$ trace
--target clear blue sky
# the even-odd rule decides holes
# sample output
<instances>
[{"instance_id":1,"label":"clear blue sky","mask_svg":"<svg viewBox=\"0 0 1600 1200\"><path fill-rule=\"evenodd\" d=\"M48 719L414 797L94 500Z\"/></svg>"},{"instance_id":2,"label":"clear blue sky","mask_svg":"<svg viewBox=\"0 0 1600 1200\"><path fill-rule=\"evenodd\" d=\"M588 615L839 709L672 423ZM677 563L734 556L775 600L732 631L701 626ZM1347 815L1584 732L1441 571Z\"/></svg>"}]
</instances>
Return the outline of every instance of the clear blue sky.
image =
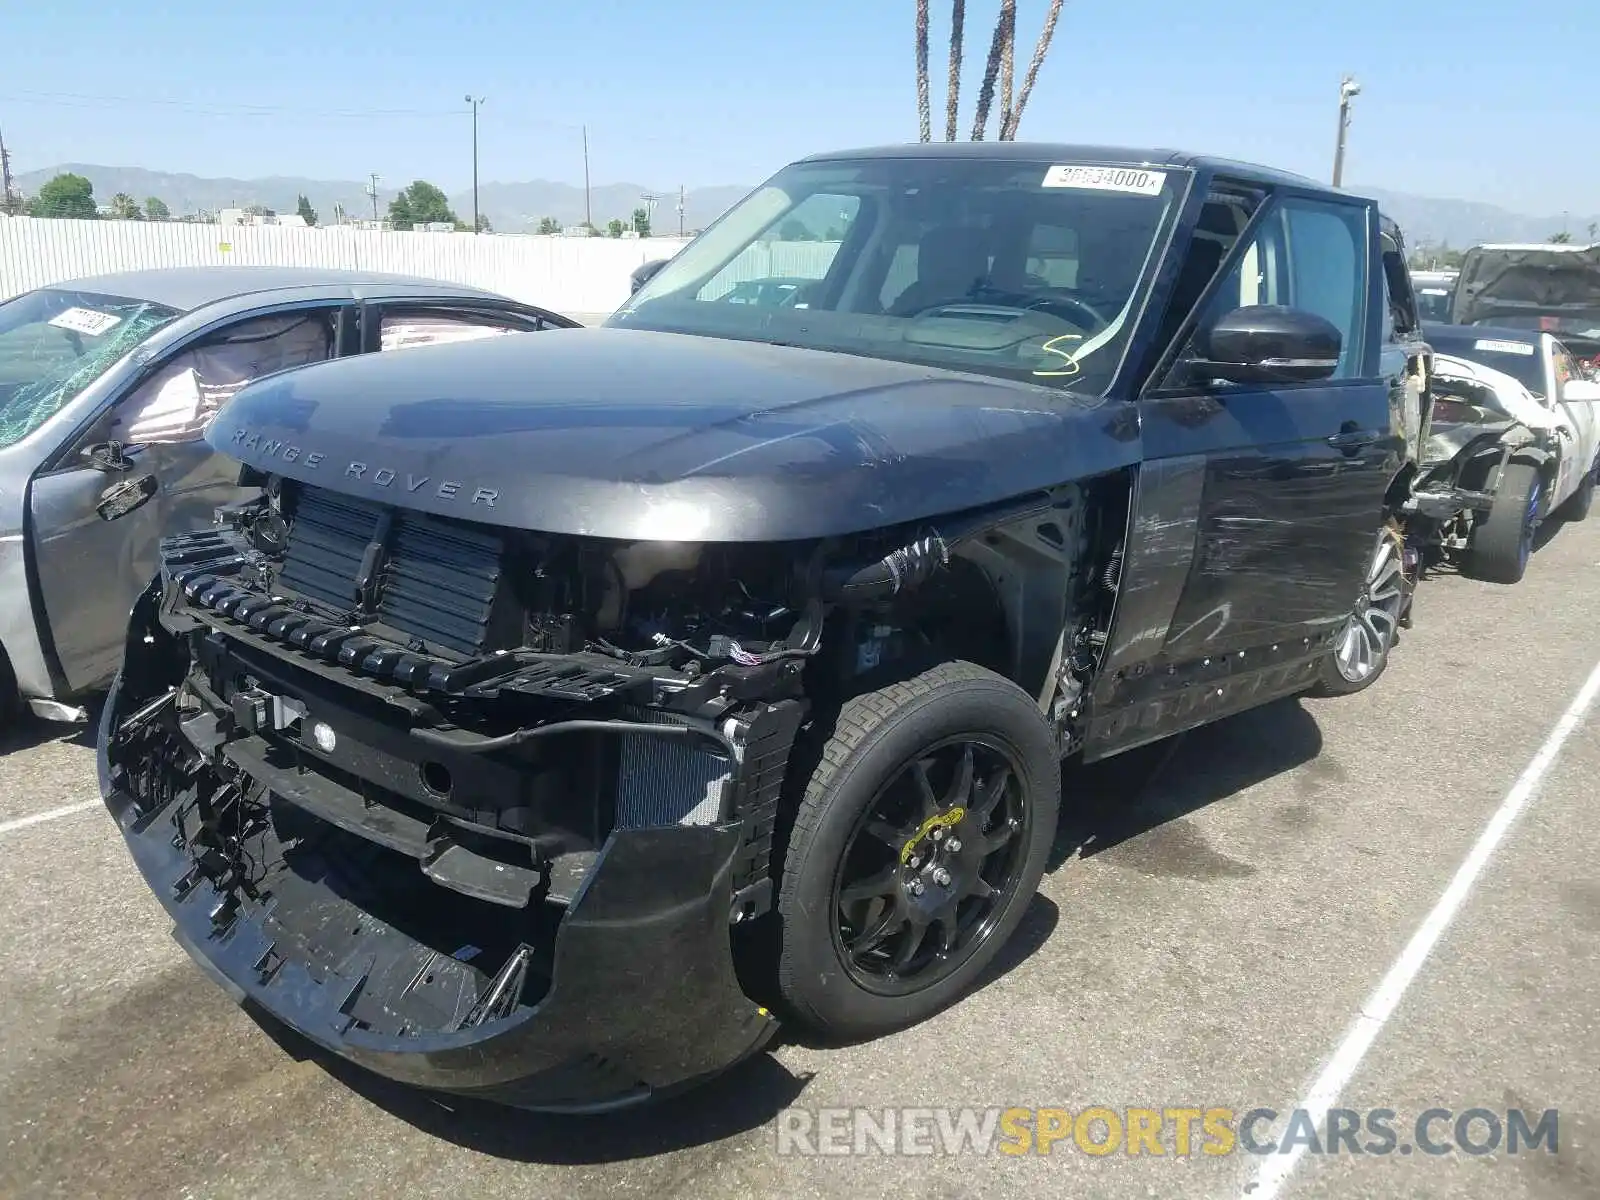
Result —
<instances>
[{"instance_id":1,"label":"clear blue sky","mask_svg":"<svg viewBox=\"0 0 1600 1200\"><path fill-rule=\"evenodd\" d=\"M911 0L824 0L671 5L626 0L347 4L285 0L247 5L171 2L151 6L0 0L0 123L19 171L73 161L235 177L287 174L352 180L376 170L386 186L421 176L455 191L471 182L470 129L463 94L484 94L479 154L483 180L582 179L579 125L589 124L593 181L672 186L757 182L790 158L821 149L916 138ZM1480 3L1270 0L1070 0L1022 126L1022 138L1182 145L1324 176L1332 159L1339 74L1349 70L1363 83L1352 126L1346 183L1498 203L1527 213L1600 212L1600 76L1591 42L1594 0L1551 0L1521 9ZM969 0L964 127L997 3ZM949 2L933 0L933 101L940 112ZM1045 0L1019 0L1019 73L1038 31Z\"/></svg>"}]
</instances>

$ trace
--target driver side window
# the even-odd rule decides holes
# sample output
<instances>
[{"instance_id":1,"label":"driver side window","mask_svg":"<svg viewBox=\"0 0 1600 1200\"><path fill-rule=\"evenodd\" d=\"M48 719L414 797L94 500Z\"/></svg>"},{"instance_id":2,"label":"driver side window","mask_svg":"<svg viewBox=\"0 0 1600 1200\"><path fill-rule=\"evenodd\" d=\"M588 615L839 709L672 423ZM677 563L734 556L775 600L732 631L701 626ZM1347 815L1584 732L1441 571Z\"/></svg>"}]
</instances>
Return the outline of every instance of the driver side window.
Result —
<instances>
[{"instance_id":1,"label":"driver side window","mask_svg":"<svg viewBox=\"0 0 1600 1200\"><path fill-rule=\"evenodd\" d=\"M1362 357L1362 329L1365 313L1366 210L1362 206L1289 198L1265 216L1256 233L1211 294L1189 340L1163 382L1163 387L1182 387L1192 382L1186 363L1205 358L1205 331L1234 309L1268 305L1293 307L1325 318L1339 330L1341 338L1340 362L1331 379L1355 378L1360 372Z\"/></svg>"},{"instance_id":2,"label":"driver side window","mask_svg":"<svg viewBox=\"0 0 1600 1200\"><path fill-rule=\"evenodd\" d=\"M248 319L217 332L170 357L116 406L100 432L89 441L115 441L124 445L173 444L199 440L222 405L249 382L278 371L331 358L334 344L332 309L282 313Z\"/></svg>"}]
</instances>

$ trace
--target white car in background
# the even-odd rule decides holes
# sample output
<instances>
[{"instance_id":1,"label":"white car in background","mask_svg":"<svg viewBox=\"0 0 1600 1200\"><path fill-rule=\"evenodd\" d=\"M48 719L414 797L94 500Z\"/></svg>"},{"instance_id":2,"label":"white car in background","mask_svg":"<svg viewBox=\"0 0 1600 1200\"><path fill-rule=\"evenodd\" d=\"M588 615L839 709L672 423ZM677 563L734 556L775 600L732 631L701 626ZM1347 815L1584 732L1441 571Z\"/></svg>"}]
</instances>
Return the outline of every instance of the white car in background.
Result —
<instances>
[{"instance_id":1,"label":"white car in background","mask_svg":"<svg viewBox=\"0 0 1600 1200\"><path fill-rule=\"evenodd\" d=\"M1469 573L1500 582L1517 582L1525 570L1540 523L1552 515L1567 520L1584 520L1591 508L1600 462L1600 384L1586 379L1572 353L1551 333L1486 326L1425 325L1424 336L1434 351L1432 437L1439 445L1454 443L1464 447L1471 432L1503 423L1508 429L1492 453L1476 454L1482 478L1463 477L1462 485L1494 494L1492 506L1477 516L1466 547Z\"/></svg>"},{"instance_id":2,"label":"white car in background","mask_svg":"<svg viewBox=\"0 0 1600 1200\"><path fill-rule=\"evenodd\" d=\"M1453 294L1459 271L1446 269L1434 271L1416 270L1410 273L1419 313L1423 321L1449 321Z\"/></svg>"}]
</instances>

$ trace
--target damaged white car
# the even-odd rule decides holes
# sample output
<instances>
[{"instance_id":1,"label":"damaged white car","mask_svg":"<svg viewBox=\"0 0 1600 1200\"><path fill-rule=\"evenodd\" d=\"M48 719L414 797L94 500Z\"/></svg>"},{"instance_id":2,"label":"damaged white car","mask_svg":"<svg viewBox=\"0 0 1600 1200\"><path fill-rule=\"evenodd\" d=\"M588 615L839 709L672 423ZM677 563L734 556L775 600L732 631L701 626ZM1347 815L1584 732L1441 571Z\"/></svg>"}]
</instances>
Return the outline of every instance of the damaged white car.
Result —
<instances>
[{"instance_id":1,"label":"damaged white car","mask_svg":"<svg viewBox=\"0 0 1600 1200\"><path fill-rule=\"evenodd\" d=\"M1589 514L1600 466L1600 384L1587 380L1571 352L1551 334L1483 326L1425 326L1424 335L1434 351L1432 420L1420 492L1451 496L1459 506L1456 518L1443 525L1435 557L1456 560L1467 575L1512 584L1524 575L1540 525L1549 516L1581 521Z\"/></svg>"}]
</instances>

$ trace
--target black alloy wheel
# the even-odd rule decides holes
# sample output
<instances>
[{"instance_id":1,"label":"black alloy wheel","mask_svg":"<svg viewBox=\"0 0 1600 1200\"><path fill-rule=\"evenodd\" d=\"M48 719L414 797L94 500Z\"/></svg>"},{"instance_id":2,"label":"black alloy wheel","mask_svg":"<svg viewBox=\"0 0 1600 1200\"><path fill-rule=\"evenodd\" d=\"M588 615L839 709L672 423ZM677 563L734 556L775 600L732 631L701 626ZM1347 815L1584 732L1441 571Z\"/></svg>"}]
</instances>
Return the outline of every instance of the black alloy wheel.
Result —
<instances>
[{"instance_id":1,"label":"black alloy wheel","mask_svg":"<svg viewBox=\"0 0 1600 1200\"><path fill-rule=\"evenodd\" d=\"M1014 887L1021 868L1030 813L1012 753L988 738L952 738L906 763L870 802L842 858L834 889L835 943L848 972L862 988L885 995L901 995L924 988L955 972L995 930L1000 899Z\"/></svg>"}]
</instances>

